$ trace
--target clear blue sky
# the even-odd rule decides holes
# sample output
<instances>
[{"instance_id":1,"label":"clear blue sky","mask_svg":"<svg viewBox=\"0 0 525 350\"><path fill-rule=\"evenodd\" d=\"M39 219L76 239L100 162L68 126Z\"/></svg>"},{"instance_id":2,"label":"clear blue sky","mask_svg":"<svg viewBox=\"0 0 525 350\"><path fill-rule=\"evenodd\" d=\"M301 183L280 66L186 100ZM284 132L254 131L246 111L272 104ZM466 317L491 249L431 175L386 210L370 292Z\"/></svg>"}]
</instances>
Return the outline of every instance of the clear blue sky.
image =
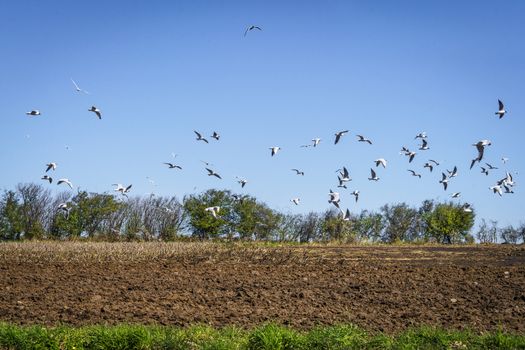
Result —
<instances>
[{"instance_id":1,"label":"clear blue sky","mask_svg":"<svg viewBox=\"0 0 525 350\"><path fill-rule=\"evenodd\" d=\"M133 184L132 194L184 195L212 188L228 189L253 195L284 212L322 211L329 208L327 192L337 187L336 169L347 166L353 179L348 190L341 189L342 207L357 213L364 209L376 210L385 203L405 202L417 206L425 199L449 200L451 192L462 192L461 200L473 203L479 218L498 219L501 225L520 223L524 218L521 174L525 175L522 139L524 130L525 34L525 1L101 1L21 1L5 1L0 4L1 80L0 188L11 189L19 182L39 182L48 161L59 163L53 178L66 177L83 189L99 192L112 191L111 183ZM486 160L501 169L482 176L478 167L467 169L477 152L471 144L485 138L494 142L485 152ZM515 194L498 197L487 188L504 176L504 168L515 173ZM412 165L398 153L402 146L417 150L416 133L427 131L430 151L419 151ZM442 171L457 165L460 171L445 193L438 182ZM378 156L388 159L388 168L378 170L380 182L368 182L369 170ZM196 142L193 129L209 136L215 130L222 135L221 141ZM200 160L209 161L224 180L208 177ZM495 115L498 98L503 100L509 112L501 121ZM431 173L421 167L431 157L443 163ZM335 131L351 130L336 147L332 144ZM318 148L299 148L316 136L324 139ZM103 111L102 121L86 110L93 104ZM373 146L356 142L356 134L363 134L373 140ZM253 23L264 30L243 36L245 28ZM161 162L180 163L182 171L167 169ZM42 115L31 119L24 114L31 109L41 109ZM282 146L282 153L270 158L269 146ZM75 93L70 78L91 94ZM234 176L245 177L249 182L242 191ZM361 198L356 205L349 191L359 189ZM423 174L422 180L409 176L409 167ZM304 169L306 176L296 177L290 168ZM300 196L302 203L296 207L289 200ZM500 159L504 156L511 158L505 166ZM60 191L54 183L49 189Z\"/></svg>"}]
</instances>

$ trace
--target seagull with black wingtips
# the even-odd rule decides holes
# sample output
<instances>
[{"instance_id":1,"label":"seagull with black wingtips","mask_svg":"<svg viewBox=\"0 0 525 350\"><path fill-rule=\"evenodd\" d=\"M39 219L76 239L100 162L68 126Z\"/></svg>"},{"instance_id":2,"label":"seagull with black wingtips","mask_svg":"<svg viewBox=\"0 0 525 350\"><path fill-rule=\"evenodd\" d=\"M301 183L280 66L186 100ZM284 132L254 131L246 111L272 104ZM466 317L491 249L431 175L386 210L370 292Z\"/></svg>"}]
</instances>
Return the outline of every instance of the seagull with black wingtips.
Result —
<instances>
[{"instance_id":1,"label":"seagull with black wingtips","mask_svg":"<svg viewBox=\"0 0 525 350\"><path fill-rule=\"evenodd\" d=\"M482 173L488 176L489 174L488 170L484 167L480 167L481 171L481 173Z\"/></svg>"},{"instance_id":2,"label":"seagull with black wingtips","mask_svg":"<svg viewBox=\"0 0 525 350\"><path fill-rule=\"evenodd\" d=\"M299 205L300 201L300 198L292 198L290 201L294 203L295 205Z\"/></svg>"},{"instance_id":3,"label":"seagull with black wingtips","mask_svg":"<svg viewBox=\"0 0 525 350\"><path fill-rule=\"evenodd\" d=\"M460 192L455 192L451 194L451 197L454 198L459 198L461 194Z\"/></svg>"},{"instance_id":4,"label":"seagull with black wingtips","mask_svg":"<svg viewBox=\"0 0 525 350\"><path fill-rule=\"evenodd\" d=\"M249 25L245 31L244 36L246 36L248 32L249 32L256 29L260 31L262 31L262 29L258 26L254 25L250 25L250 27Z\"/></svg>"},{"instance_id":5,"label":"seagull with black wingtips","mask_svg":"<svg viewBox=\"0 0 525 350\"><path fill-rule=\"evenodd\" d=\"M337 144L340 140L343 135L349 132L349 130L343 130L345 131L340 131L335 133L335 139L334 144Z\"/></svg>"},{"instance_id":6,"label":"seagull with black wingtips","mask_svg":"<svg viewBox=\"0 0 525 350\"><path fill-rule=\"evenodd\" d=\"M57 167L57 164L54 162L49 162L51 163L47 163L46 166L47 166L46 171L47 173L50 169L51 170L55 171Z\"/></svg>"},{"instance_id":7,"label":"seagull with black wingtips","mask_svg":"<svg viewBox=\"0 0 525 350\"><path fill-rule=\"evenodd\" d=\"M433 170L433 165L428 162L426 162L423 167L425 168L429 168L430 172L434 171Z\"/></svg>"},{"instance_id":8,"label":"seagull with black wingtips","mask_svg":"<svg viewBox=\"0 0 525 350\"><path fill-rule=\"evenodd\" d=\"M275 154L278 154L276 153L282 149L282 148L278 146L274 146L269 148L271 150L271 154L272 158Z\"/></svg>"},{"instance_id":9,"label":"seagull with black wingtips","mask_svg":"<svg viewBox=\"0 0 525 350\"><path fill-rule=\"evenodd\" d=\"M503 118L503 117L507 112L504 107L504 105L502 101L498 99L498 111L494 113L499 116L499 119Z\"/></svg>"},{"instance_id":10,"label":"seagull with black wingtips","mask_svg":"<svg viewBox=\"0 0 525 350\"><path fill-rule=\"evenodd\" d=\"M346 211L343 216L343 220L345 221L349 221L351 219L351 215L349 210L347 207Z\"/></svg>"},{"instance_id":11,"label":"seagull with black wingtips","mask_svg":"<svg viewBox=\"0 0 525 350\"><path fill-rule=\"evenodd\" d=\"M304 171L303 171L296 169L291 169L291 170L296 172L296 175L299 175L304 176Z\"/></svg>"},{"instance_id":12,"label":"seagull with black wingtips","mask_svg":"<svg viewBox=\"0 0 525 350\"><path fill-rule=\"evenodd\" d=\"M216 132L214 131L212 135L210 136L213 138L217 140L218 142L220 138L220 135Z\"/></svg>"},{"instance_id":13,"label":"seagull with black wingtips","mask_svg":"<svg viewBox=\"0 0 525 350\"><path fill-rule=\"evenodd\" d=\"M427 136L426 132L420 132L422 133L418 133L415 137L414 139L419 139L417 138L423 139L427 138Z\"/></svg>"},{"instance_id":14,"label":"seagull with black wingtips","mask_svg":"<svg viewBox=\"0 0 525 350\"><path fill-rule=\"evenodd\" d=\"M421 174L416 173L414 170L409 169L406 171L411 172L412 176L413 176L421 178Z\"/></svg>"},{"instance_id":15,"label":"seagull with black wingtips","mask_svg":"<svg viewBox=\"0 0 525 350\"><path fill-rule=\"evenodd\" d=\"M471 161L470 170L473 167L476 161L479 162L482 160L484 154L484 150L486 146L490 146L492 144L490 140L480 140L476 144L472 144L477 148L478 154L478 156Z\"/></svg>"},{"instance_id":16,"label":"seagull with black wingtips","mask_svg":"<svg viewBox=\"0 0 525 350\"><path fill-rule=\"evenodd\" d=\"M53 180L50 176L46 175L42 176L44 177L41 177L42 180L46 180L47 181L51 184Z\"/></svg>"},{"instance_id":17,"label":"seagull with black wingtips","mask_svg":"<svg viewBox=\"0 0 525 350\"><path fill-rule=\"evenodd\" d=\"M379 158L374 161L377 168L380 165L384 167L382 168L386 168L387 162L384 158Z\"/></svg>"},{"instance_id":18,"label":"seagull with black wingtips","mask_svg":"<svg viewBox=\"0 0 525 350\"><path fill-rule=\"evenodd\" d=\"M70 180L66 178L62 178L57 181L57 185L63 184L67 184L72 190L73 188L73 186Z\"/></svg>"},{"instance_id":19,"label":"seagull with black wingtips","mask_svg":"<svg viewBox=\"0 0 525 350\"><path fill-rule=\"evenodd\" d=\"M356 135L358 138L358 142L366 142L370 144L371 145L372 145L372 141L370 139L366 138L362 135Z\"/></svg>"},{"instance_id":20,"label":"seagull with black wingtips","mask_svg":"<svg viewBox=\"0 0 525 350\"><path fill-rule=\"evenodd\" d=\"M374 181L378 181L380 178L377 176L375 171L372 168L370 169L371 173L371 177L368 178L368 180Z\"/></svg>"},{"instance_id":21,"label":"seagull with black wingtips","mask_svg":"<svg viewBox=\"0 0 525 350\"><path fill-rule=\"evenodd\" d=\"M102 119L101 115L101 111L97 107L93 105L88 111L95 113L95 114L98 118L99 120Z\"/></svg>"},{"instance_id":22,"label":"seagull with black wingtips","mask_svg":"<svg viewBox=\"0 0 525 350\"><path fill-rule=\"evenodd\" d=\"M209 143L207 139L203 137L200 133L194 130L194 132L196 135L196 140L199 141L204 141L205 143Z\"/></svg>"},{"instance_id":23,"label":"seagull with black wingtips","mask_svg":"<svg viewBox=\"0 0 525 350\"><path fill-rule=\"evenodd\" d=\"M493 191L494 194L499 194L499 196L502 196L502 189L500 185L494 185L496 186L492 186L488 188Z\"/></svg>"},{"instance_id":24,"label":"seagull with black wingtips","mask_svg":"<svg viewBox=\"0 0 525 350\"><path fill-rule=\"evenodd\" d=\"M208 168L204 168L208 171L208 174L206 175L210 176L214 176L220 179L222 179L222 178L219 174Z\"/></svg>"},{"instance_id":25,"label":"seagull with black wingtips","mask_svg":"<svg viewBox=\"0 0 525 350\"><path fill-rule=\"evenodd\" d=\"M41 115L41 112L38 110L32 110L28 112L26 112L26 115L33 116L37 116Z\"/></svg>"},{"instance_id":26,"label":"seagull with black wingtips","mask_svg":"<svg viewBox=\"0 0 525 350\"><path fill-rule=\"evenodd\" d=\"M439 183L443 184L444 190L447 190L449 178L448 180L447 175L444 174L446 173L442 173L442 180L439 181Z\"/></svg>"},{"instance_id":27,"label":"seagull with black wingtips","mask_svg":"<svg viewBox=\"0 0 525 350\"><path fill-rule=\"evenodd\" d=\"M219 207L221 206L211 206L213 207L208 207L204 209L207 213L208 212L216 219L218 218L218 214L221 208Z\"/></svg>"},{"instance_id":28,"label":"seagull with black wingtips","mask_svg":"<svg viewBox=\"0 0 525 350\"><path fill-rule=\"evenodd\" d=\"M165 162L162 164L168 165L169 169L173 169L176 168L182 170L182 167L178 165L171 163Z\"/></svg>"},{"instance_id":29,"label":"seagull with black wingtips","mask_svg":"<svg viewBox=\"0 0 525 350\"><path fill-rule=\"evenodd\" d=\"M355 202L357 202L359 198L360 191L359 190L355 190L350 194L353 195L355 198Z\"/></svg>"},{"instance_id":30,"label":"seagull with black wingtips","mask_svg":"<svg viewBox=\"0 0 525 350\"><path fill-rule=\"evenodd\" d=\"M333 204L335 206L340 210L341 210L339 205L340 199L340 194L337 192L333 192L330 188L330 192L329 194L330 198L329 198L328 202Z\"/></svg>"},{"instance_id":31,"label":"seagull with black wingtips","mask_svg":"<svg viewBox=\"0 0 525 350\"><path fill-rule=\"evenodd\" d=\"M419 150L426 150L430 149L430 146L429 148L428 143L426 139L422 139L422 143L419 148Z\"/></svg>"},{"instance_id":32,"label":"seagull with black wingtips","mask_svg":"<svg viewBox=\"0 0 525 350\"><path fill-rule=\"evenodd\" d=\"M451 178L456 177L458 174L457 166L454 166L453 170L452 171L446 170L448 173L448 177Z\"/></svg>"}]
</instances>

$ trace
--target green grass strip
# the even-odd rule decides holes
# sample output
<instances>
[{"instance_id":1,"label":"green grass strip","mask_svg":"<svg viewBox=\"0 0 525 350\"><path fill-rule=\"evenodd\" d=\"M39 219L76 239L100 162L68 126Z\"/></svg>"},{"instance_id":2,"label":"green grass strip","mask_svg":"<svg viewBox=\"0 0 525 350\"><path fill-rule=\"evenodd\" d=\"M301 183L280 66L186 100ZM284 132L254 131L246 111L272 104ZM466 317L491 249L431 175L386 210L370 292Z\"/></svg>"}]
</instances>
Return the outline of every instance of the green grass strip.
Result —
<instances>
[{"instance_id":1,"label":"green grass strip","mask_svg":"<svg viewBox=\"0 0 525 350\"><path fill-rule=\"evenodd\" d=\"M276 350L299 349L311 350L320 349L492 349L525 349L525 335L515 335L499 331L480 335L470 331L449 331L426 327L410 330L397 335L370 334L352 325L345 325L321 327L308 331L299 331L273 324L269 324L250 330L244 330L234 327L229 327L218 330L207 326L198 325L187 328L177 328L158 326L128 325L108 326L97 325L76 328L67 326L52 327L34 326L19 326L0 322L0 349L73 349L77 350L86 349L196 349L267 349Z\"/></svg>"}]
</instances>

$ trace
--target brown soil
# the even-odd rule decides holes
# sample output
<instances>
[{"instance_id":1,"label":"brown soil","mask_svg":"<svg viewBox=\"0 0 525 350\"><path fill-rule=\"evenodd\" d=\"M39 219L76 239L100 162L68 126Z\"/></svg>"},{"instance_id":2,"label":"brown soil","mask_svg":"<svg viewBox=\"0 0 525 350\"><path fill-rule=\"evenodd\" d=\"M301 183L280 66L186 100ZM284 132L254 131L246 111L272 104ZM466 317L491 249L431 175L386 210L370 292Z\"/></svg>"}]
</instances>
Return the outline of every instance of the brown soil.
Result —
<instances>
[{"instance_id":1,"label":"brown soil","mask_svg":"<svg viewBox=\"0 0 525 350\"><path fill-rule=\"evenodd\" d=\"M478 331L501 329L525 333L525 247L502 246L498 247L341 246L333 247L232 247L189 244L186 250L184 244L176 243L176 250L165 244L114 244L108 252L104 244L78 243L32 243L27 244L0 244L0 320L19 324L72 325L130 323L157 324L183 326L196 323L205 323L215 326L235 325L249 327L272 321L302 329L324 324L352 323L371 331L394 332L422 324L451 328L469 328Z\"/></svg>"}]
</instances>

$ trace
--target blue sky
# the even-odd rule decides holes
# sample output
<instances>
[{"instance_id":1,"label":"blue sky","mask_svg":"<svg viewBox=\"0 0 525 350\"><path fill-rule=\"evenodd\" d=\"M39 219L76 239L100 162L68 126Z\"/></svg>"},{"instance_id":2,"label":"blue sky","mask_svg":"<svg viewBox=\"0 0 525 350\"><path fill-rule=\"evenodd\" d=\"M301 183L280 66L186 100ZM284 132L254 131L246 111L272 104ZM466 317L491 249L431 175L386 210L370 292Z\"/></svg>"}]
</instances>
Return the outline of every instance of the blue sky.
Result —
<instances>
[{"instance_id":1,"label":"blue sky","mask_svg":"<svg viewBox=\"0 0 525 350\"><path fill-rule=\"evenodd\" d=\"M20 182L40 182L47 162L58 162L55 178L66 177L82 189L99 192L112 191L112 183L133 184L132 194L186 195L210 188L228 189L256 196L274 208L295 213L329 209L327 192L337 187L336 169L346 165L353 179L348 190L341 189L342 206L358 213L363 209L375 210L385 203L405 202L418 206L424 199L449 200L451 192L462 192L462 200L473 204L479 218L498 219L501 225L518 224L523 221L521 175L525 173L525 159L520 142L524 130L525 30L522 23L525 13L523 1L263 1L99 1L80 2L58 1L13 1L0 3L0 39L2 47L0 91L2 98L0 153L0 188L10 189ZM485 160L500 168L485 177L478 167L467 169L477 152L471 143L490 138L492 145L486 149ZM504 176L505 169L515 173L515 194L498 197L487 189ZM399 152L402 146L417 150L416 133L427 131L430 151L419 151L411 165ZM457 165L460 171L445 193L438 182L441 172ZM367 181L374 158L387 158L388 168L378 170L379 183ZM223 137L206 144L195 140L193 129L209 136L215 130ZM201 160L209 161L224 180L208 177ZM501 121L495 115L498 98L503 100L509 112ZM443 164L431 173L421 167L431 157ZM318 148L299 148L316 136L324 139ZM335 131L350 129L337 146L332 145ZM87 111L92 104L102 109L102 121ZM375 143L370 146L356 141L356 134L364 134ZM243 36L245 28L253 23L264 30ZM161 162L175 162L183 167L182 171L167 169ZM73 78L89 95L76 93L69 78ZM24 114L31 109L41 109L42 115L31 119ZM284 148L276 157L269 157L271 145ZM241 190L234 176L246 177L248 184ZM356 205L350 191L360 189L361 198ZM290 168L304 169L306 176L296 177ZM422 180L410 176L408 168L422 173ZM289 200L300 196L302 205L295 207ZM505 166L500 159L504 156L510 159ZM66 190L51 184L52 191Z\"/></svg>"}]
</instances>

